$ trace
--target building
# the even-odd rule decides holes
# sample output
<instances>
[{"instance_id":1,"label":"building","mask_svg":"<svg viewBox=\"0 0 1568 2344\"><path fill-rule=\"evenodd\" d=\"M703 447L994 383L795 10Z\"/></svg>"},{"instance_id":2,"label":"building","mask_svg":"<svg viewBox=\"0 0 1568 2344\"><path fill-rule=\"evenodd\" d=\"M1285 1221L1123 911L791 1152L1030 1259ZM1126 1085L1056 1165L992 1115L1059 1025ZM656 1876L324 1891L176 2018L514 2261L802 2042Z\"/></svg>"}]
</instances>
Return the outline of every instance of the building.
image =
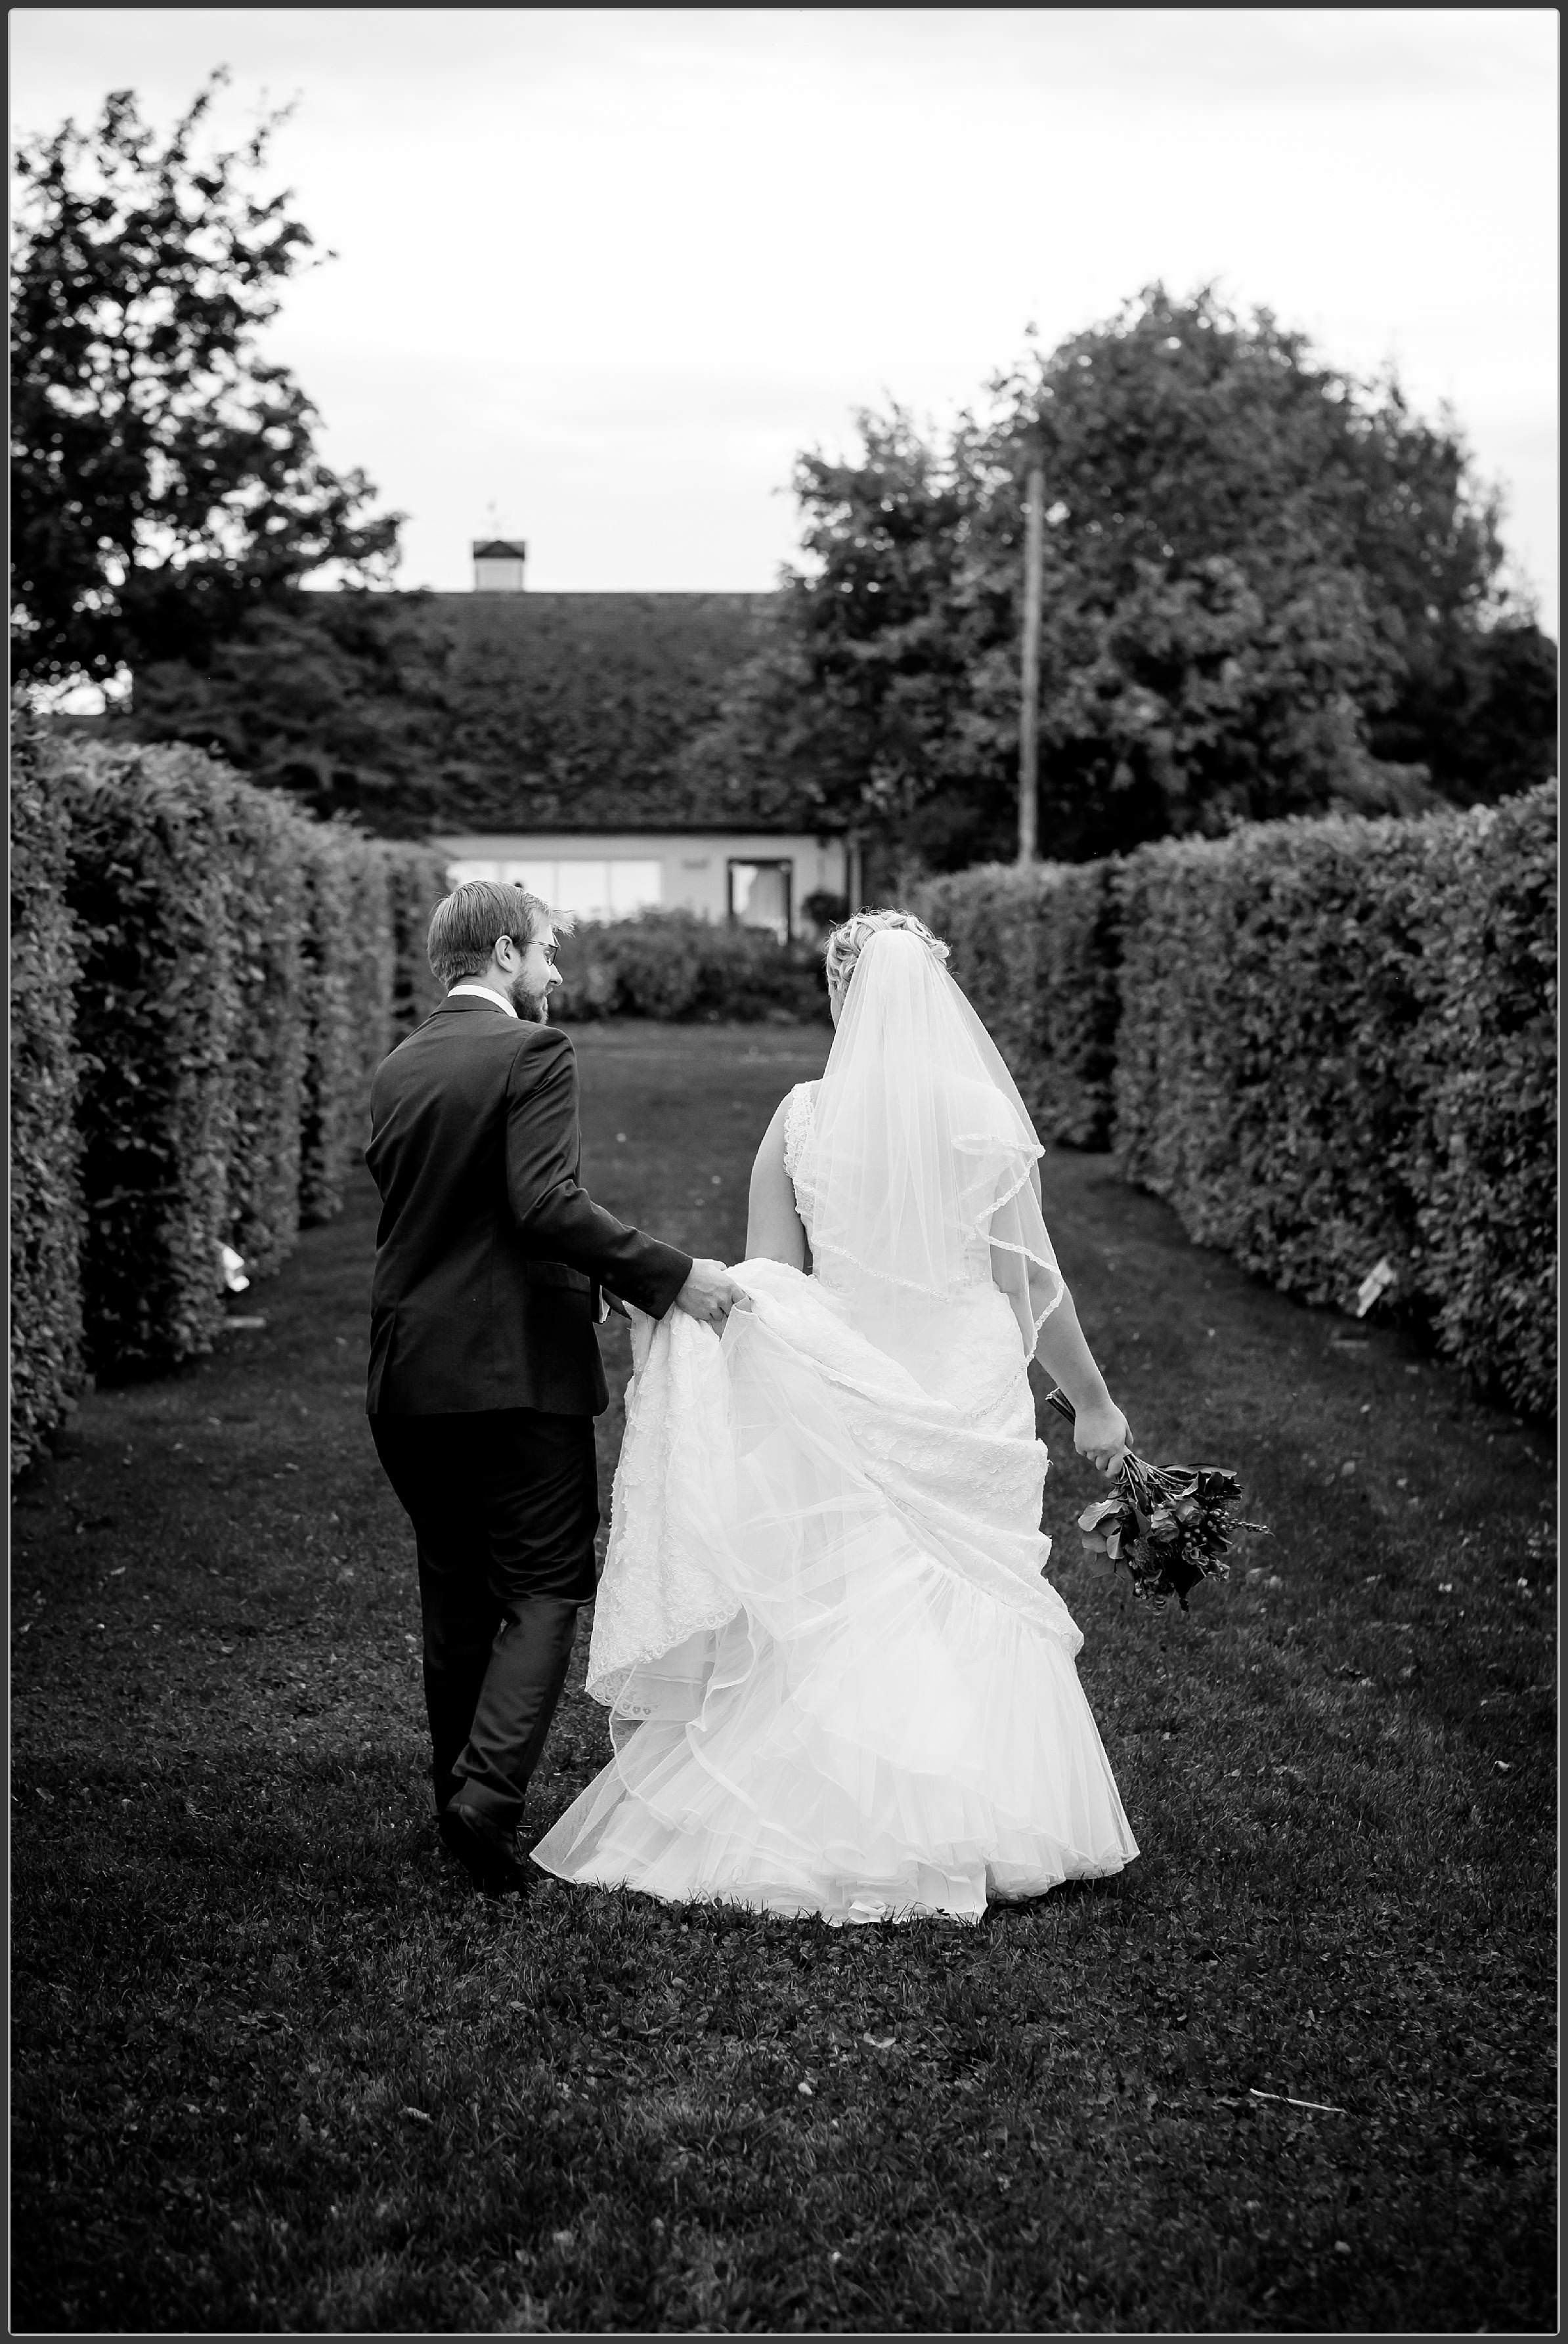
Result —
<instances>
[{"instance_id":1,"label":"building","mask_svg":"<svg viewBox=\"0 0 1568 2344\"><path fill-rule=\"evenodd\" d=\"M857 902L864 875L854 840L804 829L746 826L744 807L709 822L676 767L679 745L713 715L728 679L764 642L773 594L524 593L525 543L501 539L473 541L474 595L433 594L427 604L451 643L450 682L460 718L449 744L463 766L462 813L434 823L431 843L446 860L450 884L481 878L520 882L556 909L595 923L664 908L767 930L782 939L816 935L818 899Z\"/></svg>"},{"instance_id":2,"label":"building","mask_svg":"<svg viewBox=\"0 0 1568 2344\"><path fill-rule=\"evenodd\" d=\"M720 829L649 830L439 833L431 842L447 858L449 884L486 878L521 884L557 909L592 922L624 918L651 908L685 910L703 918L768 929L781 939L814 935L821 924L807 907L818 896L857 902L860 875L854 842L841 835Z\"/></svg>"},{"instance_id":3,"label":"building","mask_svg":"<svg viewBox=\"0 0 1568 2344\"><path fill-rule=\"evenodd\" d=\"M520 592L525 591L526 542L496 539L470 542L473 564L473 591L477 592Z\"/></svg>"}]
</instances>

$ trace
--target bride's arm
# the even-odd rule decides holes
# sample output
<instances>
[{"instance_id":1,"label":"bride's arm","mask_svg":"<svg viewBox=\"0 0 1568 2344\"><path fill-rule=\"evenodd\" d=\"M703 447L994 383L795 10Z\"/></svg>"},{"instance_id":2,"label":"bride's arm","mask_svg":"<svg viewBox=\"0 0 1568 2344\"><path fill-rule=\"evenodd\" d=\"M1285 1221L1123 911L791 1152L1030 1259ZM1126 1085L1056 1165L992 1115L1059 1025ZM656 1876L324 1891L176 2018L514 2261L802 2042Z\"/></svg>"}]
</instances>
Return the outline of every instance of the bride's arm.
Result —
<instances>
[{"instance_id":1,"label":"bride's arm","mask_svg":"<svg viewBox=\"0 0 1568 2344\"><path fill-rule=\"evenodd\" d=\"M784 1127L788 1098L781 1103L759 1147L751 1175L745 1258L774 1258L799 1270L805 1268L806 1234L795 1208L794 1187L784 1168Z\"/></svg>"},{"instance_id":2,"label":"bride's arm","mask_svg":"<svg viewBox=\"0 0 1568 2344\"><path fill-rule=\"evenodd\" d=\"M1063 1285L1060 1300L1047 1317L1038 1335L1035 1357L1072 1403L1075 1410L1074 1446L1109 1478L1118 1472L1131 1436L1125 1416L1113 1400L1079 1323L1070 1291Z\"/></svg>"}]
</instances>

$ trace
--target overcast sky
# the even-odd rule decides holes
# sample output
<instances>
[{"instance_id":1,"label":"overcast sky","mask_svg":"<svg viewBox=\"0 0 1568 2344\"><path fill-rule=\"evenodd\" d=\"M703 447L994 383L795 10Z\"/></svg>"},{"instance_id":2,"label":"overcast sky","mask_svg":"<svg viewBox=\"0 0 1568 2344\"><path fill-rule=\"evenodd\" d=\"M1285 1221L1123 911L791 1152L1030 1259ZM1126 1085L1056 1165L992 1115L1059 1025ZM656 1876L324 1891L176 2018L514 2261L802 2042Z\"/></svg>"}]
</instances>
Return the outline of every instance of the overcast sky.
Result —
<instances>
[{"instance_id":1,"label":"overcast sky","mask_svg":"<svg viewBox=\"0 0 1568 2344\"><path fill-rule=\"evenodd\" d=\"M269 340L322 410L328 460L367 469L387 501L408 511L402 583L467 587L470 540L495 529L527 539L536 589L767 589L796 543L789 468L797 450L849 446L855 408L893 399L943 421L1020 352L1031 319L1048 348L1160 278L1177 293L1214 278L1226 297L1308 331L1327 360L1364 372L1392 358L1419 408L1452 400L1484 475L1505 490L1510 551L1557 632L1557 14L1541 9L351 9L325 8L17 8L10 14L13 130L46 129L129 86L161 128L218 62L234 71L223 120L243 127L266 98L299 103L275 147L276 172L334 262L293 286Z\"/></svg>"}]
</instances>

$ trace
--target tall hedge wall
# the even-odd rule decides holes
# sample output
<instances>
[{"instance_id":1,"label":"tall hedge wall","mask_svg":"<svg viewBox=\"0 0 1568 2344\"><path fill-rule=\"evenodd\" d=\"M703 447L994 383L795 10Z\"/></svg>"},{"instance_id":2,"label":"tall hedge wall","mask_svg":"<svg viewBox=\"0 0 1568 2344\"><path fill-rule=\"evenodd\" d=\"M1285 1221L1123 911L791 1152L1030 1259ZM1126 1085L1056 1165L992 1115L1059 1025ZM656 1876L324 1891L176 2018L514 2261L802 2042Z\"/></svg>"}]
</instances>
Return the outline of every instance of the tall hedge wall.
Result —
<instances>
[{"instance_id":1,"label":"tall hedge wall","mask_svg":"<svg viewBox=\"0 0 1568 2344\"><path fill-rule=\"evenodd\" d=\"M1115 1137L1128 1177L1169 1199L1195 1239L1221 1247L1289 1292L1348 1308L1362 1278L1383 1258L1396 1273L1384 1307L1423 1323L1475 1382L1533 1413L1553 1406L1555 1361L1555 789L1553 785L1492 809L1407 821L1295 822L1240 832L1223 843L1140 850L1120 874L1124 956Z\"/></svg>"},{"instance_id":2,"label":"tall hedge wall","mask_svg":"<svg viewBox=\"0 0 1568 2344\"><path fill-rule=\"evenodd\" d=\"M1077 865L1047 864L1026 869L993 864L929 882L920 892L921 916L951 945L951 967L1007 1060L1038 1131L1059 1145L1102 1149L1109 1139L1118 1005L1119 925L1110 862Z\"/></svg>"},{"instance_id":3,"label":"tall hedge wall","mask_svg":"<svg viewBox=\"0 0 1568 2344\"><path fill-rule=\"evenodd\" d=\"M84 1200L83 1301L89 1364L97 1374L157 1367L208 1349L221 1316L221 1285L214 1268L228 1226L228 1187L236 1123L232 1066L240 1037L222 797L197 779L193 753L86 748L68 781L70 835L67 894L82 964L76 1002Z\"/></svg>"},{"instance_id":4,"label":"tall hedge wall","mask_svg":"<svg viewBox=\"0 0 1568 2344\"><path fill-rule=\"evenodd\" d=\"M384 850L390 897L394 971L391 1018L398 1037L412 1030L436 1007L443 994L430 968L426 945L432 909L447 892L447 858L433 849L410 844Z\"/></svg>"},{"instance_id":5,"label":"tall hedge wall","mask_svg":"<svg viewBox=\"0 0 1568 2344\"><path fill-rule=\"evenodd\" d=\"M348 834L336 825L322 825L305 841L303 851L306 910L304 939L307 1053L301 1147L300 1213L304 1226L323 1224L340 1209L369 1077L362 1078L365 1052L379 1041L383 1056L391 1028L390 985L377 1004L359 993L359 980L384 965L383 937L389 938L390 917L383 878L367 852L357 855ZM359 924L382 932L366 943Z\"/></svg>"},{"instance_id":6,"label":"tall hedge wall","mask_svg":"<svg viewBox=\"0 0 1568 2344\"><path fill-rule=\"evenodd\" d=\"M397 847L309 819L197 751L84 743L19 719L12 815L14 1206L12 1421L14 1471L33 1461L67 1407L84 1368L111 1377L160 1369L208 1349L223 1316L221 1248L232 1245L255 1277L278 1266L302 1225L336 1212L361 1148L373 1066L431 998L433 982L414 963L445 876L427 849Z\"/></svg>"},{"instance_id":7,"label":"tall hedge wall","mask_svg":"<svg viewBox=\"0 0 1568 2344\"><path fill-rule=\"evenodd\" d=\"M1556 784L1486 809L1410 820L1302 820L1244 828L1222 842L1165 842L1076 873L979 870L926 886L921 912L954 944L954 968L1009 1056L1043 1132L1080 1145L1111 1140L1128 1177L1169 1200L1189 1233L1308 1300L1351 1307L1362 1278L1383 1259L1395 1274L1379 1308L1423 1327L1478 1386L1533 1414L1553 1406L1555 1367Z\"/></svg>"},{"instance_id":8,"label":"tall hedge wall","mask_svg":"<svg viewBox=\"0 0 1568 2344\"><path fill-rule=\"evenodd\" d=\"M10 1419L14 1475L35 1460L50 1433L73 1405L82 1377L80 1152L75 1121L78 1080L74 1026L76 945L64 896L70 840L65 807L43 773L40 738L21 709L14 716L11 785L10 941L10 1138L12 1188L10 1230Z\"/></svg>"},{"instance_id":9,"label":"tall hedge wall","mask_svg":"<svg viewBox=\"0 0 1568 2344\"><path fill-rule=\"evenodd\" d=\"M259 791L235 784L222 793L230 824L229 909L241 1048L233 1056L235 1128L228 1182L228 1242L243 1258L250 1276L264 1276L278 1268L296 1240L300 1220L301 1129L308 1057L304 955L305 883L296 818L284 805Z\"/></svg>"},{"instance_id":10,"label":"tall hedge wall","mask_svg":"<svg viewBox=\"0 0 1568 2344\"><path fill-rule=\"evenodd\" d=\"M1543 1415L1555 1405L1557 1262L1557 802L1554 785L1465 817L1459 833L1455 889L1441 939L1447 975L1433 1074L1430 1160L1418 1211L1426 1286L1444 1349L1474 1366L1520 1405Z\"/></svg>"}]
</instances>

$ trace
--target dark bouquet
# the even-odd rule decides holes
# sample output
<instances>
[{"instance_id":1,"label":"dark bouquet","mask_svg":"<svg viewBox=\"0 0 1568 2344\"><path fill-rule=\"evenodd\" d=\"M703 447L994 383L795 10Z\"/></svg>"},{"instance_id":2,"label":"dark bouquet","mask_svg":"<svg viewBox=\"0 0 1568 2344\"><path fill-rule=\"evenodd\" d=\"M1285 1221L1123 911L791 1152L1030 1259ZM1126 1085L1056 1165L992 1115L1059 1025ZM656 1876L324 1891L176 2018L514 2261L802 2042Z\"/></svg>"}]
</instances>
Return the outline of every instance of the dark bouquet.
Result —
<instances>
[{"instance_id":1,"label":"dark bouquet","mask_svg":"<svg viewBox=\"0 0 1568 2344\"><path fill-rule=\"evenodd\" d=\"M1128 1566L1136 1596L1160 1606L1173 1594L1185 1612L1189 1591L1206 1578L1229 1579L1230 1567L1225 1559L1240 1531L1266 1533L1266 1527L1243 1521L1234 1510L1241 1498L1238 1477L1229 1470L1208 1465L1158 1468L1148 1465L1128 1449L1114 1486L1116 1494L1087 1506L1077 1521L1086 1552L1104 1554L1113 1568L1118 1561ZM1054 1389L1047 1402L1070 1423L1076 1420L1074 1407L1062 1391Z\"/></svg>"}]
</instances>

